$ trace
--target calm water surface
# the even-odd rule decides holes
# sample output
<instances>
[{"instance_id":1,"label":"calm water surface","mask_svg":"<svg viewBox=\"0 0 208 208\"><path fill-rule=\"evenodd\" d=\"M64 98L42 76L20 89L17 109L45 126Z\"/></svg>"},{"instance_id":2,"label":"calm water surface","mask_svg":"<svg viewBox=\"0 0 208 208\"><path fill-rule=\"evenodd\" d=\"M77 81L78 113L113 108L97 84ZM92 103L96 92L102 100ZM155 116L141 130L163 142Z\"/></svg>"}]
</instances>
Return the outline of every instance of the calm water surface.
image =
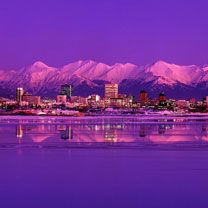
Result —
<instances>
[{"instance_id":1,"label":"calm water surface","mask_svg":"<svg viewBox=\"0 0 208 208\"><path fill-rule=\"evenodd\" d=\"M195 208L208 207L208 201L207 197L208 187L208 123L206 119L186 119L174 118L168 119L164 118L156 119L114 118L63 118L9 117L0 117L0 124L0 203L1 207L97 207L187 207Z\"/></svg>"}]
</instances>

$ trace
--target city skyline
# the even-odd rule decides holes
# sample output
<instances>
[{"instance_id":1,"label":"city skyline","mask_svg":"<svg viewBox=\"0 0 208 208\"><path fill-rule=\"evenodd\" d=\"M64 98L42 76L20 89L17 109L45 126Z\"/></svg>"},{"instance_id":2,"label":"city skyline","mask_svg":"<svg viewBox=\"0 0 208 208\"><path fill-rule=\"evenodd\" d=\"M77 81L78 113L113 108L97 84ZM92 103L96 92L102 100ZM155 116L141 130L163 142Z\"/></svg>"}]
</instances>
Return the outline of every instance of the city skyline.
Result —
<instances>
[{"instance_id":1,"label":"city skyline","mask_svg":"<svg viewBox=\"0 0 208 208\"><path fill-rule=\"evenodd\" d=\"M208 113L208 95L201 100L197 100L193 97L188 100L179 100L168 98L164 92L159 92L157 99L152 99L146 90L141 90L138 94L138 99L128 94L120 94L118 88L118 84L111 84L107 83L104 87L104 97L101 98L98 94L92 94L87 97L75 96L73 94L73 86L71 85L64 84L60 86L60 93L56 95L56 100L52 99L43 99L39 96L30 94L23 89L18 87L16 90L16 100L0 99L0 115L19 115L64 116L89 116L118 115L129 114L161 115L177 115L193 113Z\"/></svg>"}]
</instances>

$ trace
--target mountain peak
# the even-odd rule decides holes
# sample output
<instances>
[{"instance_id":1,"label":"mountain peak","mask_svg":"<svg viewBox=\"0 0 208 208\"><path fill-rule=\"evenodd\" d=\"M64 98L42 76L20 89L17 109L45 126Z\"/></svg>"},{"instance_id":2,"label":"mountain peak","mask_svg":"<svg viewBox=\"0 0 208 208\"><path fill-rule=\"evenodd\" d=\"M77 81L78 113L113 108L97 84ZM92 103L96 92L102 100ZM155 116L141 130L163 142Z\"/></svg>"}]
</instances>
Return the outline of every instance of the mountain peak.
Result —
<instances>
[{"instance_id":1,"label":"mountain peak","mask_svg":"<svg viewBox=\"0 0 208 208\"><path fill-rule=\"evenodd\" d=\"M85 60L84 63L87 64L93 64L91 65L96 64L98 63L93 60L89 59L90 60Z\"/></svg>"},{"instance_id":2,"label":"mountain peak","mask_svg":"<svg viewBox=\"0 0 208 208\"><path fill-rule=\"evenodd\" d=\"M33 67L43 68L50 67L41 61L37 61L32 64Z\"/></svg>"},{"instance_id":3,"label":"mountain peak","mask_svg":"<svg viewBox=\"0 0 208 208\"><path fill-rule=\"evenodd\" d=\"M158 60L160 61L155 61L157 62L153 63L153 65L162 66L179 66L175 64L173 64L162 60Z\"/></svg>"},{"instance_id":4,"label":"mountain peak","mask_svg":"<svg viewBox=\"0 0 208 208\"><path fill-rule=\"evenodd\" d=\"M50 67L41 61L37 61L31 65L23 68L19 71L0 71L0 89L6 86L12 91L17 87L21 85L25 87L29 91L34 94L45 95L43 96L51 95L55 95L60 91L60 86L64 83L71 83L74 85L76 94L87 95L91 93L101 93L103 90L103 84L109 82L121 84L121 92L128 93L136 92L136 94L141 87L156 93L163 87L169 87L172 93L177 87L185 89L196 89L202 92L206 95L208 86L203 84L208 81L208 67L202 67L194 65L186 66L182 66L174 64L171 64L162 60L156 62L150 65L143 66L137 67L139 66L129 63L124 64L120 63L112 65L107 65L101 62L96 62L92 60L80 60L59 68L55 67ZM202 88L197 89L198 86Z\"/></svg>"},{"instance_id":5,"label":"mountain peak","mask_svg":"<svg viewBox=\"0 0 208 208\"><path fill-rule=\"evenodd\" d=\"M154 77L155 76L159 78L163 78L160 80L167 80L165 81L171 85L179 82L188 85L192 84L198 81L203 75L203 70L199 67L195 65L186 66L184 65L169 64L169 63L162 61L157 61L152 65L148 67L146 71L152 73Z\"/></svg>"},{"instance_id":6,"label":"mountain peak","mask_svg":"<svg viewBox=\"0 0 208 208\"><path fill-rule=\"evenodd\" d=\"M171 64L163 60L159 60L154 63L157 64L157 63L160 64Z\"/></svg>"}]
</instances>

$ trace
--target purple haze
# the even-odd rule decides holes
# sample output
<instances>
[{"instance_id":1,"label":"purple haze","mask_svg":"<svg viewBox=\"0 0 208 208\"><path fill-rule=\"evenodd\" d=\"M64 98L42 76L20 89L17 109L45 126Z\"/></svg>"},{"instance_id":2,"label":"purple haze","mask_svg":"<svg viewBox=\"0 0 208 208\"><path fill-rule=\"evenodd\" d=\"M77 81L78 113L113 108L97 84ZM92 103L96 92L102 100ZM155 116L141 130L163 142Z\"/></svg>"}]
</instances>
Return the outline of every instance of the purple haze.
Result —
<instances>
[{"instance_id":1,"label":"purple haze","mask_svg":"<svg viewBox=\"0 0 208 208\"><path fill-rule=\"evenodd\" d=\"M19 68L32 63L37 60L41 60L50 65L59 66L80 59L92 59L101 62L112 64L116 62L131 62L139 65L149 63L160 59L180 64L197 64L201 65L208 62L207 52L208 44L208 20L207 16L208 2L204 0L200 0L196 1L192 0L177 1L173 0L143 0L139 1L135 0L121 0L101 1L91 0L49 1L33 0L29 1L23 0L15 0L11 1L2 0L0 7L0 23L1 27L0 38L0 68Z\"/></svg>"}]
</instances>

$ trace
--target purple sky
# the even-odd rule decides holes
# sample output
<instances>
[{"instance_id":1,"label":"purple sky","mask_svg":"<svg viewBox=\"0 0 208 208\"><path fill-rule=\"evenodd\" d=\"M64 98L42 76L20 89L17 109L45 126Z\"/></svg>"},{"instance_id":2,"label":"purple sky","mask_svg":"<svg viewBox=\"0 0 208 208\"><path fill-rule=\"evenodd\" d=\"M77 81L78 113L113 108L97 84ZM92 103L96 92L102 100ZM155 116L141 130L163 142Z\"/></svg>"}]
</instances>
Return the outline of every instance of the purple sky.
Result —
<instances>
[{"instance_id":1,"label":"purple sky","mask_svg":"<svg viewBox=\"0 0 208 208\"><path fill-rule=\"evenodd\" d=\"M130 62L141 65L153 62L157 60L163 60L180 64L197 64L202 65L208 62L208 19L207 15L208 7L208 0L202 0L101 0L38 0L1 0L0 9L0 68L18 68L32 63L37 60L41 60L50 65L59 66L81 59L91 59L109 64L117 62Z\"/></svg>"}]
</instances>

